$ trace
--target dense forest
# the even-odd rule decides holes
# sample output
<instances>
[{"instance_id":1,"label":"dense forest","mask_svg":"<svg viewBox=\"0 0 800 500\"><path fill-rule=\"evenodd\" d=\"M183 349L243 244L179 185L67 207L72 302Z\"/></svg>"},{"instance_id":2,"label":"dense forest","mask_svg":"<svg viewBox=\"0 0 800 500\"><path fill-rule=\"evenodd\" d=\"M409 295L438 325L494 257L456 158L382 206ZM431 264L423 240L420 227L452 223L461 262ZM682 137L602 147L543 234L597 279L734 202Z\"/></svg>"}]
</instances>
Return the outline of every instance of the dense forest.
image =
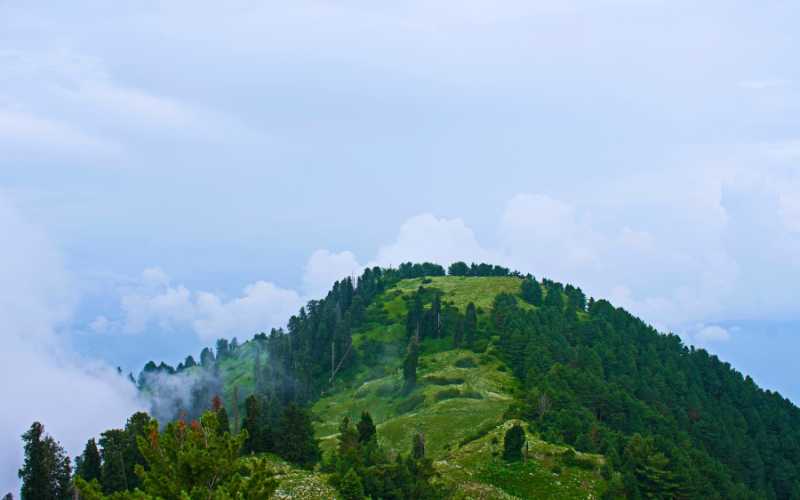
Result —
<instances>
[{"instance_id":1,"label":"dense forest","mask_svg":"<svg viewBox=\"0 0 800 500\"><path fill-rule=\"evenodd\" d=\"M708 352L684 345L678 336L659 332L608 301L587 298L580 288L526 275L498 266L457 262L446 268L435 264L404 264L396 269L369 268L359 278L338 280L323 299L309 301L283 328L257 334L247 343L223 339L201 353L198 364L191 355L176 367L150 361L138 377L129 376L142 392L153 396L153 411L132 415L123 428L105 431L98 440L90 439L74 467L56 441L36 422L24 436L26 462L20 472L23 498L70 498L76 487L83 498L263 498L273 493L278 484L261 456L276 456L300 469L320 471L343 498L448 498L453 494L436 478L437 472L425 450L425 434L410 435L410 453L400 454L383 448L371 413L364 411L356 425L346 416L340 423L334 448L323 454L315 430L311 405L352 381L362 380L382 365L395 366L403 382L390 396L410 408L419 403L418 385L451 382L419 377L423 355L457 349L497 360L516 380L503 420L525 423L509 426L503 437L502 459L508 462L527 460L527 433L566 448L565 463L580 466L582 453L602 456L602 495L607 498L800 498L800 409L776 393L765 390ZM445 277L468 280L505 278L515 289L458 304L433 281ZM247 367L248 390L226 381L221 366ZM467 390L447 389L436 397L481 398ZM363 334L383 331L402 323L400 338ZM399 293L398 283L419 280L410 293ZM400 319L388 311L400 299ZM184 387L161 383L164 378L185 382Z\"/></svg>"}]
</instances>

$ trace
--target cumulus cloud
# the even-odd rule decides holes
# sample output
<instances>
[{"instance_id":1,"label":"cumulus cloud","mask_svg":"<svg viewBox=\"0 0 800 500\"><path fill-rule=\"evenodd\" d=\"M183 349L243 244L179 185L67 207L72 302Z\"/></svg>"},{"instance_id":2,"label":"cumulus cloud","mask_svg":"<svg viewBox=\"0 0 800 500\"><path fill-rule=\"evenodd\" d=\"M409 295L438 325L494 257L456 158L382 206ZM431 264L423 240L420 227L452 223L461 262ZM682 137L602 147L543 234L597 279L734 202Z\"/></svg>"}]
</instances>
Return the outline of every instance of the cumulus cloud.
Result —
<instances>
[{"instance_id":1,"label":"cumulus cloud","mask_svg":"<svg viewBox=\"0 0 800 500\"><path fill-rule=\"evenodd\" d=\"M730 334L728 330L722 327L715 325L709 325L707 326L703 326L695 333L693 337L699 344L703 345L718 342L724 342L730 340Z\"/></svg>"},{"instance_id":2,"label":"cumulus cloud","mask_svg":"<svg viewBox=\"0 0 800 500\"><path fill-rule=\"evenodd\" d=\"M296 313L304 301L298 292L280 287L270 282L258 281L245 287L239 296L228 298L208 291L193 291L181 284L173 284L169 276L159 268L147 268L134 284L120 288L121 319L109 322L103 315L96 318L90 325L91 330L97 330L97 326L120 333L137 334L151 328L169 332L179 329L191 329L204 341L236 336L248 336L261 331L267 331L271 328L284 326L290 315Z\"/></svg>"},{"instance_id":3,"label":"cumulus cloud","mask_svg":"<svg viewBox=\"0 0 800 500\"><path fill-rule=\"evenodd\" d=\"M377 265L395 267L404 262L418 262L427 261L445 264L460 260L469 261L474 260L479 261L492 260L493 254L482 247L471 228L460 218L439 218L431 214L422 214L410 218L401 225L395 241L380 247L373 262Z\"/></svg>"},{"instance_id":4,"label":"cumulus cloud","mask_svg":"<svg viewBox=\"0 0 800 500\"><path fill-rule=\"evenodd\" d=\"M63 443L72 456L81 452L85 440L108 428L121 425L130 414L140 408L133 386L102 363L80 358L70 352L59 333L59 328L69 317L75 302L70 279L64 269L58 253L43 233L23 220L12 206L0 197L0 234L7 235L0 250L0 332L5 359L0 364L0 397L5 403L3 417L0 421L0 491L14 490L17 483L16 472L22 461L21 435L33 421L41 421L52 435Z\"/></svg>"},{"instance_id":5,"label":"cumulus cloud","mask_svg":"<svg viewBox=\"0 0 800 500\"><path fill-rule=\"evenodd\" d=\"M351 251L333 252L324 249L320 249L312 253L306 264L303 277L304 291L310 298L320 298L329 291L334 282L348 276L359 273L365 267L359 263L355 255Z\"/></svg>"}]
</instances>

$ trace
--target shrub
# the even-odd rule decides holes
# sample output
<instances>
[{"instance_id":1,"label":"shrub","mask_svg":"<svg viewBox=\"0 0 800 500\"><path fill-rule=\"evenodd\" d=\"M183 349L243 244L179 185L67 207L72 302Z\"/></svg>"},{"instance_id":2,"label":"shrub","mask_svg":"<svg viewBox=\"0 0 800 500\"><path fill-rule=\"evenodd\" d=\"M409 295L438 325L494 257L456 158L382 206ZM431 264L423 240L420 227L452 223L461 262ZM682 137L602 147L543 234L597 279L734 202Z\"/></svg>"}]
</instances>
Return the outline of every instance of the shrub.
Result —
<instances>
[{"instance_id":1,"label":"shrub","mask_svg":"<svg viewBox=\"0 0 800 500\"><path fill-rule=\"evenodd\" d=\"M590 470L595 468L595 464L591 459L578 457L573 449L568 449L561 454L561 461L564 465L569 466L573 466L578 467L584 469Z\"/></svg>"},{"instance_id":2,"label":"shrub","mask_svg":"<svg viewBox=\"0 0 800 500\"><path fill-rule=\"evenodd\" d=\"M475 390L465 390L461 392L460 397L470 399L483 399L483 397L481 393Z\"/></svg>"},{"instance_id":3,"label":"shrub","mask_svg":"<svg viewBox=\"0 0 800 500\"><path fill-rule=\"evenodd\" d=\"M442 376L431 375L424 377L424 381L431 384L438 385L457 385L465 383L465 379L460 377L450 377Z\"/></svg>"},{"instance_id":4,"label":"shrub","mask_svg":"<svg viewBox=\"0 0 800 500\"><path fill-rule=\"evenodd\" d=\"M459 446L463 446L482 437L486 435L494 429L499 423L495 421L490 421L481 425L477 430L472 433L468 435L460 441Z\"/></svg>"},{"instance_id":5,"label":"shrub","mask_svg":"<svg viewBox=\"0 0 800 500\"><path fill-rule=\"evenodd\" d=\"M522 459L522 448L525 442L525 433L523 429L519 424L515 424L506 431L504 438L504 447L503 458L508 461L517 461Z\"/></svg>"},{"instance_id":6,"label":"shrub","mask_svg":"<svg viewBox=\"0 0 800 500\"><path fill-rule=\"evenodd\" d=\"M445 389L436 393L435 398L436 401L442 401L448 399L456 398L460 397L461 393L457 388L448 388L450 389Z\"/></svg>"},{"instance_id":7,"label":"shrub","mask_svg":"<svg viewBox=\"0 0 800 500\"><path fill-rule=\"evenodd\" d=\"M397 387L392 383L385 383L378 386L375 390L375 394L380 397L389 397L397 391Z\"/></svg>"},{"instance_id":8,"label":"shrub","mask_svg":"<svg viewBox=\"0 0 800 500\"><path fill-rule=\"evenodd\" d=\"M461 368L473 368L477 366L477 365L472 357L465 356L455 361L454 366Z\"/></svg>"},{"instance_id":9,"label":"shrub","mask_svg":"<svg viewBox=\"0 0 800 500\"><path fill-rule=\"evenodd\" d=\"M407 398L403 401L399 403L396 407L397 412L401 414L409 412L415 409L424 403L425 397L421 394L416 394Z\"/></svg>"}]
</instances>

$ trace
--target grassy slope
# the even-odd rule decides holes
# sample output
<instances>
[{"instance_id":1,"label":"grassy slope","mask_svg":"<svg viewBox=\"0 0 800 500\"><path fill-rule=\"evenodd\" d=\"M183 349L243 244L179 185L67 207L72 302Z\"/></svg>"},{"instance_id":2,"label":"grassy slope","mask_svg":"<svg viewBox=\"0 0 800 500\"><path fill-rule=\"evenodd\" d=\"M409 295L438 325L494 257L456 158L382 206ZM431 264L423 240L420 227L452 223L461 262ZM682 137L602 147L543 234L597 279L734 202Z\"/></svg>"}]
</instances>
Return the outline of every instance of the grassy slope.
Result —
<instances>
[{"instance_id":1,"label":"grassy slope","mask_svg":"<svg viewBox=\"0 0 800 500\"><path fill-rule=\"evenodd\" d=\"M469 302L474 302L483 316L487 315L495 295L502 292L520 294L520 279L511 277L435 277L404 280L382 294L372 307L381 307L387 314L391 324L377 325L352 335L356 349L367 339L379 341L385 345L384 358L375 366L362 368L337 381L336 385L314 405L315 427L323 452L335 447L339 424L345 415L357 420L362 410L369 410L377 424L381 444L388 450L407 454L413 433L420 431L425 434L427 454L434 459L442 480L457 491L457 498L484 499L529 498L597 498L604 485L597 471L562 464L559 456L566 448L542 442L536 436L528 434L531 458L523 464L507 464L499 458L504 432L511 424L502 417L512 401L516 382L501 361L493 355L491 347L481 354L451 348L450 339L430 340L423 342L418 373L419 386L409 394L401 394L402 378L401 366L405 348L405 297L422 286L442 290L445 299L463 311ZM328 486L325 475L296 469L275 458L275 466L281 473L281 484L273 499L295 498L300 499L336 498L336 492ZM244 342L236 358L223 361L219 367L225 383L225 400L231 403L234 384L239 387L240 403L253 389L254 343ZM466 397L436 398L440 392L453 389ZM472 366L458 367L454 363L465 358L472 360ZM415 408L403 408L410 400L420 401ZM591 460L599 464L603 457L592 456Z\"/></svg>"},{"instance_id":2,"label":"grassy slope","mask_svg":"<svg viewBox=\"0 0 800 500\"><path fill-rule=\"evenodd\" d=\"M354 335L354 343L358 346L367 338L387 343L386 359L376 367L360 371L345 384L319 400L313 409L318 418L316 429L323 450L328 451L335 447L339 423L345 415L357 420L362 410L369 410L376 422L381 443L386 449L404 453L409 451L412 434L419 431L425 433L427 454L435 460L442 479L458 491L457 498L597 498L604 485L596 468L591 470L561 463L560 454L568 448L547 444L529 433L530 459L523 464L507 464L495 455L501 449L504 432L512 424L503 420L503 415L512 401L516 382L501 361L492 354L491 347L483 354L448 347L449 340L426 341L423 345L418 373L419 385L411 394L401 394L402 379L401 364L405 341L404 319L406 308L403 296L416 290L422 283L421 279L403 280L377 301L395 323L387 326L380 326ZM423 286L441 289L447 300L463 310L470 301L487 312L495 296L502 292L519 294L520 279L507 277L491 278L435 277ZM461 396L441 400L436 394L456 388ZM472 360L472 366L458 367L454 363L465 358ZM599 465L603 457L578 454ZM410 400L419 401L415 408L403 408Z\"/></svg>"}]
</instances>

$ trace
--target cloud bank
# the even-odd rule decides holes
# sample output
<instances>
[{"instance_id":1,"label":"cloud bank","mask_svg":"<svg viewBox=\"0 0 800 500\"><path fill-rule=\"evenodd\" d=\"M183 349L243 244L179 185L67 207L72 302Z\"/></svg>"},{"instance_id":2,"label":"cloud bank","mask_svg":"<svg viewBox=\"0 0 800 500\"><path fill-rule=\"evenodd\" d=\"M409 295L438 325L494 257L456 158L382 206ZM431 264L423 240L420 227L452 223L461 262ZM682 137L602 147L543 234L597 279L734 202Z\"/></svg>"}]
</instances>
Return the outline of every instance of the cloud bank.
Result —
<instances>
[{"instance_id":1,"label":"cloud bank","mask_svg":"<svg viewBox=\"0 0 800 500\"><path fill-rule=\"evenodd\" d=\"M0 249L0 334L4 356L0 368L0 399L5 402L0 427L0 492L17 490L17 472L22 462L21 436L34 420L42 422L49 433L62 442L72 457L81 452L86 440L102 431L122 424L129 415L141 407L133 387L113 370L100 362L75 357L57 329L68 319L75 300L71 292L70 279L63 267L59 255L42 232L24 221L6 200L0 196L0 234L8 235Z\"/></svg>"}]
</instances>

